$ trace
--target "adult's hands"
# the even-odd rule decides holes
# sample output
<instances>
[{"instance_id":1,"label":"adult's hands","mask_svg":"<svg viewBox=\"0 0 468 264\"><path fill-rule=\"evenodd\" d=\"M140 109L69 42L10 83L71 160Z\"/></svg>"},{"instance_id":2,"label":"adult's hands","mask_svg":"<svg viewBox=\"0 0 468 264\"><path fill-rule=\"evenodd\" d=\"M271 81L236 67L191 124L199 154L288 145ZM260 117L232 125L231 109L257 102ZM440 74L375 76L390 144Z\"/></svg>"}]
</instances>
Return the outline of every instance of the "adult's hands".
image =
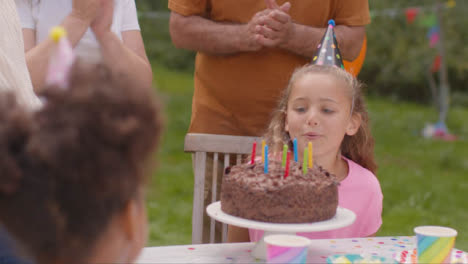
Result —
<instances>
[{"instance_id":1,"label":"adult's hands","mask_svg":"<svg viewBox=\"0 0 468 264\"><path fill-rule=\"evenodd\" d=\"M264 15L259 18L259 22L256 26L255 31L257 34L257 43L263 46L268 47L280 47L285 44L290 40L292 35L294 32L294 25L290 16L289 12L291 5L288 1L281 6L278 5L275 0L264 0L267 7L266 12L262 11Z\"/></svg>"},{"instance_id":2,"label":"adult's hands","mask_svg":"<svg viewBox=\"0 0 468 264\"><path fill-rule=\"evenodd\" d=\"M252 18L246 25L241 28L240 40L242 44L240 49L244 51L256 51L261 49L263 45L258 41L261 36L258 31L258 27L261 27L262 24L266 15L272 11L268 9L264 10L259 12L255 14Z\"/></svg>"}]
</instances>

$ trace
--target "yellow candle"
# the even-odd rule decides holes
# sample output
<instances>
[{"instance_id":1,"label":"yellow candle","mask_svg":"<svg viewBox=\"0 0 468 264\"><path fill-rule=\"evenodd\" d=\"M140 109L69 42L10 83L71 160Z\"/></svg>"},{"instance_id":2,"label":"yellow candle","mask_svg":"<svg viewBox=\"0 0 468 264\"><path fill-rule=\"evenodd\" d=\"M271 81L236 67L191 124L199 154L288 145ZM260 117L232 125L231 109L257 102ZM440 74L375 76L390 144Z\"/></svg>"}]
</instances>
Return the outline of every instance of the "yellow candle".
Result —
<instances>
[{"instance_id":1,"label":"yellow candle","mask_svg":"<svg viewBox=\"0 0 468 264\"><path fill-rule=\"evenodd\" d=\"M262 140L262 148L261 146L262 152L262 162L264 162L265 158L265 143L266 145L265 140Z\"/></svg>"},{"instance_id":2,"label":"yellow candle","mask_svg":"<svg viewBox=\"0 0 468 264\"><path fill-rule=\"evenodd\" d=\"M310 141L308 144L308 164L309 168L313 168L313 163L312 148L312 144Z\"/></svg>"}]
</instances>

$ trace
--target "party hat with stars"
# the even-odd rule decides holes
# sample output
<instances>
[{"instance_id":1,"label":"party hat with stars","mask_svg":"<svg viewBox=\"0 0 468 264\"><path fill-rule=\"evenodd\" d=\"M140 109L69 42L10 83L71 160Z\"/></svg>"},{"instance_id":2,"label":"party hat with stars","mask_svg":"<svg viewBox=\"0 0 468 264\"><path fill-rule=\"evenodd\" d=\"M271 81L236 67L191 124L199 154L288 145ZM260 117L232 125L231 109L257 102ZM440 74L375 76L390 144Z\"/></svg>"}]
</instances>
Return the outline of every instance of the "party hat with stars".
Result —
<instances>
[{"instance_id":1,"label":"party hat with stars","mask_svg":"<svg viewBox=\"0 0 468 264\"><path fill-rule=\"evenodd\" d=\"M68 80L70 71L75 59L72 46L68 40L65 29L63 27L57 26L52 29L50 33L50 37L56 44L53 52L49 60L47 76L46 77L46 85L56 85L59 87L64 88L68 88Z\"/></svg>"},{"instance_id":2,"label":"party hat with stars","mask_svg":"<svg viewBox=\"0 0 468 264\"><path fill-rule=\"evenodd\" d=\"M339 50L334 31L335 24L334 20L329 20L327 29L319 45L318 45L316 53L312 59L311 64L322 65L330 65L339 67L344 69L344 65L343 63L341 54Z\"/></svg>"}]
</instances>

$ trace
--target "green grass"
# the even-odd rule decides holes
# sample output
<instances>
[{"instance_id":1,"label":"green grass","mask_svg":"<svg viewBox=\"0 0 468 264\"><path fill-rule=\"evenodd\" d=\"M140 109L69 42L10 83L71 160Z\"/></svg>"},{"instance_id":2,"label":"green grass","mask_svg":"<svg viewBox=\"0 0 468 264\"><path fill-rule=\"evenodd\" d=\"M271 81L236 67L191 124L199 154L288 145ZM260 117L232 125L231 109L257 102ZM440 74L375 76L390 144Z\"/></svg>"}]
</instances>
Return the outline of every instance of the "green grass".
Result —
<instances>
[{"instance_id":1,"label":"green grass","mask_svg":"<svg viewBox=\"0 0 468 264\"><path fill-rule=\"evenodd\" d=\"M368 104L371 115L373 134L376 140L376 155L379 166L378 174L384 195L383 224L377 236L412 235L414 226L430 224L449 226L459 230L456 247L468 251L468 181L464 180L468 177L468 123L467 125L468 108L454 108L449 112L448 126L454 133L460 136L460 140L456 142L446 142L424 139L419 135L426 122L434 122L437 116L432 107L403 102L397 102L376 98L368 98ZM166 114L166 127L158 157L159 163L148 192L147 202L150 225L150 238L147 246L186 244L191 243L191 218L193 175L190 155L183 152L184 137L189 125L193 90L192 74L174 72L154 64L155 82Z\"/></svg>"}]
</instances>

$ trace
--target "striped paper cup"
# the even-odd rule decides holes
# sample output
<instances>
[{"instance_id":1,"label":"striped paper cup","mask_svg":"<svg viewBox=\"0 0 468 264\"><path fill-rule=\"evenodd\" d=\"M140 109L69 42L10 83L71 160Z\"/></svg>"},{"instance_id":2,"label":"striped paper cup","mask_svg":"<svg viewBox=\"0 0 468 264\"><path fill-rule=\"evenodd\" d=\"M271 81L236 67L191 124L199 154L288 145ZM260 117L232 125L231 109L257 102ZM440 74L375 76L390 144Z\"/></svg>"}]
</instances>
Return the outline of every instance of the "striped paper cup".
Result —
<instances>
[{"instance_id":1,"label":"striped paper cup","mask_svg":"<svg viewBox=\"0 0 468 264\"><path fill-rule=\"evenodd\" d=\"M310 240L304 237L293 235L269 235L264 238L267 248L267 263L306 263L308 247L310 243Z\"/></svg>"},{"instance_id":2,"label":"striped paper cup","mask_svg":"<svg viewBox=\"0 0 468 264\"><path fill-rule=\"evenodd\" d=\"M455 243L455 239L457 235L457 231L451 228L438 226L421 226L414 228L416 235L418 263L450 263L451 252L453 247Z\"/></svg>"}]
</instances>

